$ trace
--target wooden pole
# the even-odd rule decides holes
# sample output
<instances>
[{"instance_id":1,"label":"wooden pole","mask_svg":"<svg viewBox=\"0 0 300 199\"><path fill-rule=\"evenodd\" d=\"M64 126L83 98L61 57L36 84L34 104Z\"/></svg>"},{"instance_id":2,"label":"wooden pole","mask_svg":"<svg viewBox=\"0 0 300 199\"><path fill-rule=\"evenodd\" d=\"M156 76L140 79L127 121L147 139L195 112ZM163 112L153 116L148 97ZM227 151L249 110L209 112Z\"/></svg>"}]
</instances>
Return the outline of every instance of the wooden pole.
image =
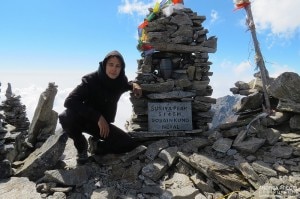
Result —
<instances>
[{"instance_id":1,"label":"wooden pole","mask_svg":"<svg viewBox=\"0 0 300 199\"><path fill-rule=\"evenodd\" d=\"M266 88L268 84L269 86L269 77L268 72L265 66L264 60L260 49L258 40L257 38L255 26L251 9L251 4L249 4L243 8L246 10L247 18L247 24L251 33L254 44L254 46L256 54L255 60L258 67L259 67L262 81L263 90L266 108L265 111L269 114L271 113L271 109L269 96Z\"/></svg>"}]
</instances>

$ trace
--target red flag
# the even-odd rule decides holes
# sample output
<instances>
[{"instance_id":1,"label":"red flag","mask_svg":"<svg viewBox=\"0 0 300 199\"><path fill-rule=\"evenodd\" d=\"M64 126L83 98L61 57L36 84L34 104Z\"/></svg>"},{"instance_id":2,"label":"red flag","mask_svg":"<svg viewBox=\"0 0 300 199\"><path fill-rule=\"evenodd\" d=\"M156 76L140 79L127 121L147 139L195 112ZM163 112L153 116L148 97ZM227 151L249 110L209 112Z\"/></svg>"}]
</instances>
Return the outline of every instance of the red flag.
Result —
<instances>
[{"instance_id":1,"label":"red flag","mask_svg":"<svg viewBox=\"0 0 300 199\"><path fill-rule=\"evenodd\" d=\"M246 7L251 4L249 3L251 2L244 2L246 3L241 3L235 4L236 8L233 10L235 11Z\"/></svg>"}]
</instances>

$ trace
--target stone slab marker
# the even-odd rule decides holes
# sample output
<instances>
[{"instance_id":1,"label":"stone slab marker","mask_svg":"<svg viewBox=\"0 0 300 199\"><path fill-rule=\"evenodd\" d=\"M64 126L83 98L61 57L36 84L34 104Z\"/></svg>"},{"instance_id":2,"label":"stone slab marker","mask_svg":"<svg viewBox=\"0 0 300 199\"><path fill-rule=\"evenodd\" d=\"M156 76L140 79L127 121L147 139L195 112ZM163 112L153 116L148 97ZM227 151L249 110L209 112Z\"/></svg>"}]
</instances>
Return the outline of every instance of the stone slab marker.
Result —
<instances>
[{"instance_id":1,"label":"stone slab marker","mask_svg":"<svg viewBox=\"0 0 300 199\"><path fill-rule=\"evenodd\" d=\"M37 138L41 132L46 133L50 135L54 133L55 129L57 123L58 115L53 109L54 100L57 93L57 86L53 83L49 83L48 87L40 96L39 101L32 120L32 123L30 124L28 136L28 142L32 144L33 145L35 145Z\"/></svg>"},{"instance_id":2,"label":"stone slab marker","mask_svg":"<svg viewBox=\"0 0 300 199\"><path fill-rule=\"evenodd\" d=\"M152 131L159 131L182 130L192 130L192 119L191 102L173 102L167 103L169 102L159 103L153 103L149 102L148 105L148 118L149 130Z\"/></svg>"}]
</instances>

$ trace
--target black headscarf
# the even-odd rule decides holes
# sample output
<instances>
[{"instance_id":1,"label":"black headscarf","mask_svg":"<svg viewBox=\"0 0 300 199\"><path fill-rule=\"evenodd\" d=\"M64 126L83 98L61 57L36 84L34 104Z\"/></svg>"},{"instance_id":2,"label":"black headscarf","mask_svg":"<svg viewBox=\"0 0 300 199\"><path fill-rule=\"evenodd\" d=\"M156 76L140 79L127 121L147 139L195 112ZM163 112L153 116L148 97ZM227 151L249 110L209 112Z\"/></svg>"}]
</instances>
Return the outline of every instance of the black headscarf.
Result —
<instances>
[{"instance_id":1,"label":"black headscarf","mask_svg":"<svg viewBox=\"0 0 300 199\"><path fill-rule=\"evenodd\" d=\"M104 61L99 62L98 75L99 73L100 80L106 88L112 91L117 91L122 88L128 83L128 80L125 74L125 63L123 57L118 51L115 50L108 53L103 60ZM106 64L109 58L111 58L112 57L116 57L120 60L121 64L121 68L122 67L119 75L116 79L112 79L106 75Z\"/></svg>"}]
</instances>

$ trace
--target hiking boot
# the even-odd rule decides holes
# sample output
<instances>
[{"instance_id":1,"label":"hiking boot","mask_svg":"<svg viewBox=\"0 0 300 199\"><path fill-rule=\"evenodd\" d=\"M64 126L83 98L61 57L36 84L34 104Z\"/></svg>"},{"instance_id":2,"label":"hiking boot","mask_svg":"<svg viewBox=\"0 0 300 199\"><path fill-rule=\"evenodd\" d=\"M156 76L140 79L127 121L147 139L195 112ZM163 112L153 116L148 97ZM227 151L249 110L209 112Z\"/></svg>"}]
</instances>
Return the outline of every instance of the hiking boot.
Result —
<instances>
[{"instance_id":1,"label":"hiking boot","mask_svg":"<svg viewBox=\"0 0 300 199\"><path fill-rule=\"evenodd\" d=\"M91 155L103 155L107 154L104 150L102 144L103 146L103 141L102 141L98 139L96 139L91 136L91 137L88 138L89 147L88 150Z\"/></svg>"},{"instance_id":2,"label":"hiking boot","mask_svg":"<svg viewBox=\"0 0 300 199\"><path fill-rule=\"evenodd\" d=\"M87 151L83 151L83 152L77 154L77 163L80 165L84 164L89 161L87 160L89 159Z\"/></svg>"},{"instance_id":3,"label":"hiking boot","mask_svg":"<svg viewBox=\"0 0 300 199\"><path fill-rule=\"evenodd\" d=\"M97 148L98 140L94 139L91 135L88 139L88 145L89 145L88 149L89 153L93 155L94 154L96 153Z\"/></svg>"}]
</instances>

